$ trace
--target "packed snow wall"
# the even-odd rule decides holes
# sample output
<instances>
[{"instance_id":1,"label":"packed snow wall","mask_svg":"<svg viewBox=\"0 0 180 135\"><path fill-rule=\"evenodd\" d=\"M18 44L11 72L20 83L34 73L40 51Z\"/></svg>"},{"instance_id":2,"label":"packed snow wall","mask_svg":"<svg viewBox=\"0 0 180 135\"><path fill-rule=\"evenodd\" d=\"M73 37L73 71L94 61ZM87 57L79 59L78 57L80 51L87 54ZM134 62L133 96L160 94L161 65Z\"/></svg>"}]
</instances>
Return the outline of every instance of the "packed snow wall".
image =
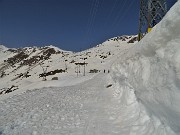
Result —
<instances>
[{"instance_id":1,"label":"packed snow wall","mask_svg":"<svg viewBox=\"0 0 180 135\"><path fill-rule=\"evenodd\" d=\"M171 9L164 18L158 25L153 28L153 30L144 37L141 42L140 42L133 47L131 49L128 53L119 56L119 62L113 65L112 68L113 72L112 73L113 78L116 82L118 81L121 92L120 93L129 89L133 89L137 99L137 101L141 103L145 106L146 110L150 117L155 117L160 120L162 125L166 127L170 127L176 134L180 134L180 1L178 1Z\"/></svg>"}]
</instances>

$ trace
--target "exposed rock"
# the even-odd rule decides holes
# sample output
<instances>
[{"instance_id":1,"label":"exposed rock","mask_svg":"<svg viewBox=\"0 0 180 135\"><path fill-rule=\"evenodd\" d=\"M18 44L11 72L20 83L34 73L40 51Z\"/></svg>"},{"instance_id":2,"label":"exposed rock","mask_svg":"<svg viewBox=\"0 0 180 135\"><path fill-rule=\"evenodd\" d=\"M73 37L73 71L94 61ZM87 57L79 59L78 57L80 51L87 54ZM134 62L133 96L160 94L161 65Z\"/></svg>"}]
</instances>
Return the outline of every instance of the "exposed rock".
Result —
<instances>
[{"instance_id":1,"label":"exposed rock","mask_svg":"<svg viewBox=\"0 0 180 135\"><path fill-rule=\"evenodd\" d=\"M58 80L58 77L53 77L52 80Z\"/></svg>"}]
</instances>

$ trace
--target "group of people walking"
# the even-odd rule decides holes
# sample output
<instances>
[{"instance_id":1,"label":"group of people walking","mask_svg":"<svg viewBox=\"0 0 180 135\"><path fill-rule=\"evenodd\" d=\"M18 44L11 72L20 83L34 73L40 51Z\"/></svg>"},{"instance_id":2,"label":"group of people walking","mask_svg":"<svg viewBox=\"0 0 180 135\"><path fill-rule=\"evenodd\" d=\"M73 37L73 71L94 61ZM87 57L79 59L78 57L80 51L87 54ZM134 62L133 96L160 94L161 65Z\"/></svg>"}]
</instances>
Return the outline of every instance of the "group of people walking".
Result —
<instances>
[{"instance_id":1,"label":"group of people walking","mask_svg":"<svg viewBox=\"0 0 180 135\"><path fill-rule=\"evenodd\" d=\"M105 72L109 73L111 71L107 70L107 72L104 68L104 73L107 73Z\"/></svg>"}]
</instances>

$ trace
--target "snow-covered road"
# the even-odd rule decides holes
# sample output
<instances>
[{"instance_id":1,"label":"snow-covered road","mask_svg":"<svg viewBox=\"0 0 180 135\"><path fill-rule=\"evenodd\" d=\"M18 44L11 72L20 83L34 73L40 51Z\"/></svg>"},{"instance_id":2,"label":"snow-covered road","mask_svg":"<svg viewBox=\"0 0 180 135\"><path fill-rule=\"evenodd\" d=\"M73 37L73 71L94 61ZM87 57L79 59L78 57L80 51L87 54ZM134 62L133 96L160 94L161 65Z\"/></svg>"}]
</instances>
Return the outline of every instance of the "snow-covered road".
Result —
<instances>
[{"instance_id":1,"label":"snow-covered road","mask_svg":"<svg viewBox=\"0 0 180 135\"><path fill-rule=\"evenodd\" d=\"M154 123L145 112L143 107L137 102L133 90L131 89L125 91L121 91L119 99L118 94L112 89L118 89L118 85L111 80L110 74L101 73L89 80L74 86L61 87L57 88L48 88L33 90L29 90L22 94L13 96L0 101L0 135L69 135L122 135L133 134L131 135L142 134L140 135L147 134L151 135L154 134L160 134L164 135L164 128L158 123ZM112 87L106 88L111 82L113 85Z\"/></svg>"},{"instance_id":2,"label":"snow-covered road","mask_svg":"<svg viewBox=\"0 0 180 135\"><path fill-rule=\"evenodd\" d=\"M118 134L123 131L120 127L121 125L117 121L119 116L126 117L128 120L128 113L124 113L128 110L127 109L121 108L117 101L114 101L113 94L111 88L105 88L108 84L107 77L108 75L101 73L94 78L90 80L80 84L73 86L58 88L48 88L37 90L28 91L24 94L13 96L12 98L8 98L0 102L0 133L5 135L11 134L15 135L18 134L22 135L27 134L62 134L67 135L71 134L82 135L101 135ZM129 127L128 126L126 133L129 131ZM123 110L123 114L120 114L122 111ZM125 123L128 125L129 126L129 123ZM130 112L133 113L133 111ZM132 118L131 121L132 124Z\"/></svg>"},{"instance_id":3,"label":"snow-covered road","mask_svg":"<svg viewBox=\"0 0 180 135\"><path fill-rule=\"evenodd\" d=\"M18 134L22 135L29 134L62 134L66 135L70 134L85 135L97 135L114 134L118 133L118 127L116 127L116 124L113 124L115 117L113 116L115 112L112 112L116 109L113 107L117 104L112 103L113 101L112 91L105 87L108 85L106 79L107 78L105 74L98 74L95 78L78 85L74 86L65 87L59 88L48 88L37 90L28 91L24 94L13 96L12 98L8 98L0 102L0 134L11 134L15 135Z\"/></svg>"}]
</instances>

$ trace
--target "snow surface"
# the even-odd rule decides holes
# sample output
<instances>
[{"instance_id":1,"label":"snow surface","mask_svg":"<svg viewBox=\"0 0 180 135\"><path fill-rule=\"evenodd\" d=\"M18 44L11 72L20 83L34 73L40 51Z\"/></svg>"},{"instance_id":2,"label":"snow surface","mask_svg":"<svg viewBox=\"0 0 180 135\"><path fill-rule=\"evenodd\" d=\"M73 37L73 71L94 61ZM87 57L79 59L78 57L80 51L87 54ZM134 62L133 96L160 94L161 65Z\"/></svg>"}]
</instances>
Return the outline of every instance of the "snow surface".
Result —
<instances>
[{"instance_id":1,"label":"snow surface","mask_svg":"<svg viewBox=\"0 0 180 135\"><path fill-rule=\"evenodd\" d=\"M0 45L0 51L5 51L9 48L7 48L3 45Z\"/></svg>"},{"instance_id":2,"label":"snow surface","mask_svg":"<svg viewBox=\"0 0 180 135\"><path fill-rule=\"evenodd\" d=\"M138 102L142 103L146 108L147 112L150 117L157 117L154 119L159 119L161 123L165 127L169 127L169 129L166 129L164 134L174 134L169 130L171 130L176 134L180 134L180 105L179 107L180 99L180 37L180 5L180 1L178 1L161 22L139 43L134 46L119 62L113 66L113 77L115 81L119 80L119 85L120 89L117 91L121 94L129 89L133 89L137 98ZM116 94L119 95L121 100L121 95Z\"/></svg>"},{"instance_id":3,"label":"snow surface","mask_svg":"<svg viewBox=\"0 0 180 135\"><path fill-rule=\"evenodd\" d=\"M11 85L18 85L19 89L10 93L0 95L0 135L37 135L41 134L50 135L137 135L180 135L180 107L178 106L180 101L180 40L180 7L180 1L178 1L161 22L136 45L127 43L127 41L123 41L118 38L113 38L95 47L85 51L76 53L70 52L66 52L52 55L51 59L44 61L43 66L50 65L49 71L59 68L64 69L67 65L68 73L56 74L60 79L52 82L51 78L55 76L47 76L47 81L43 81L37 75L42 72L41 66L36 65L30 67L24 66L14 71L15 67L9 67L3 68L6 73L12 73L1 78L0 85L2 89ZM77 67L70 61L83 62L85 57L88 64L86 68L86 76L83 76L83 71L77 76L75 72ZM12 79L19 73L29 71L32 76L28 78L20 78L13 81ZM41 54L42 50L36 48L36 52L32 52L33 48L29 48L25 51L32 57ZM2 55L0 68L4 67L3 61L8 58L8 53L13 57L14 53L6 52L0 54ZM97 69L101 71L96 74L88 73L90 69ZM58 47L50 46L58 51ZM19 67L19 62L14 65ZM105 68L106 73L102 73ZM106 72L110 69L110 73ZM130 38L125 36L128 40ZM26 69L31 68L31 70Z\"/></svg>"},{"instance_id":4,"label":"snow surface","mask_svg":"<svg viewBox=\"0 0 180 135\"><path fill-rule=\"evenodd\" d=\"M113 96L113 88L105 88L110 82L110 78L107 74L101 73L89 80L74 86L63 87L59 88L47 88L27 91L21 95L16 95L10 98L0 101L0 121L1 133L7 135L11 134L15 135L20 134L22 135L27 134L50 134L57 135L61 134L70 135L110 135L123 134L121 135L134 134L153 133L156 128L150 123L153 123L144 110L142 105L139 105L132 90L127 91L127 93L122 97L124 98L123 102L119 102L119 100ZM164 127L157 123L159 129L159 133L164 133Z\"/></svg>"}]
</instances>

